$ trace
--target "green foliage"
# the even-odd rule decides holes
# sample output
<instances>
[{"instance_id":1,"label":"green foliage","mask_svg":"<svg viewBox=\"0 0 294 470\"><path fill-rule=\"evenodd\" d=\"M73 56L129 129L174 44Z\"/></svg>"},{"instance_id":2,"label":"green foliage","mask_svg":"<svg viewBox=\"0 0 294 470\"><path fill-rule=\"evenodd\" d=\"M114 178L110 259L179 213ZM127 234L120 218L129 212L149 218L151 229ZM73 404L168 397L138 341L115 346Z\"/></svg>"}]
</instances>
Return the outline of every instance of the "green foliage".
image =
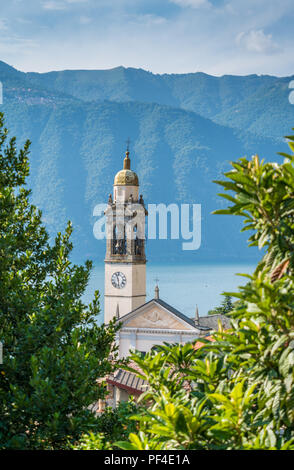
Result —
<instances>
[{"instance_id":1,"label":"green foliage","mask_svg":"<svg viewBox=\"0 0 294 470\"><path fill-rule=\"evenodd\" d=\"M285 260L289 260L292 270L294 257L293 242L294 220L294 180L293 155L282 154L287 158L281 166L275 163L265 163L259 160L258 156L254 156L251 161L243 158L232 164L233 170L224 174L232 181L216 182L227 190L235 192L235 197L224 194L233 204L226 209L216 211L217 214L230 214L244 216L244 230L254 230L250 238L250 246L256 246L260 248L265 248L267 252L264 258L264 265L272 270ZM293 148L293 143L290 139L289 146Z\"/></svg>"},{"instance_id":2,"label":"green foliage","mask_svg":"<svg viewBox=\"0 0 294 470\"><path fill-rule=\"evenodd\" d=\"M107 358L116 351L112 347L117 327L113 325L98 327L95 319L99 312L99 295L97 291L91 305L85 305L81 299L88 282L91 266L90 261L83 266L73 265L69 258L72 248L70 240L72 228L69 223L64 234L58 233L53 245L49 245L47 232L41 222L41 214L30 202L30 192L26 186L26 179L29 173L28 158L30 142L26 142L22 150L17 151L15 137L7 141L8 133L3 126L3 115L0 113L0 338L3 344L3 363L0 367L0 449L53 449L64 448L67 442L78 439L82 433L90 430L95 424L95 418L89 407L106 393L104 385L97 383L97 379L110 372L113 366Z\"/></svg>"},{"instance_id":3,"label":"green foliage","mask_svg":"<svg viewBox=\"0 0 294 470\"><path fill-rule=\"evenodd\" d=\"M135 402L130 399L128 402L121 402L117 407L113 409L109 407L104 410L101 414L97 420L96 426L95 430L101 433L103 433L105 440L109 440L111 442L128 437L128 435L136 430L136 425L135 421L129 419L131 416L138 412L138 407Z\"/></svg>"},{"instance_id":4,"label":"green foliage","mask_svg":"<svg viewBox=\"0 0 294 470\"><path fill-rule=\"evenodd\" d=\"M245 227L251 229L250 244L265 247L266 253L252 276L247 276L249 282L236 293L226 293L238 299L229 315L231 319L231 330L215 332L213 342L203 339L204 346L195 350L193 344L179 345L166 345L151 351L143 358L136 353L131 357L142 370L141 377L149 383L149 388L140 398L141 402L149 405L134 418L139 422L138 432L131 434L128 441L117 443L122 449L187 449L294 450L294 250L294 155L285 155L285 160L281 165L261 162L256 156L249 161L244 158L232 164L233 170L225 174L230 181L219 182L225 189L234 192L228 198L233 204L221 213L240 215L245 219ZM290 136L289 146L294 152L294 137Z\"/></svg>"},{"instance_id":5,"label":"green foliage","mask_svg":"<svg viewBox=\"0 0 294 470\"><path fill-rule=\"evenodd\" d=\"M74 444L73 449L77 450L90 449L110 449L117 448L115 442L123 439L127 439L129 435L137 430L137 422L130 418L135 414L140 412L140 407L133 401L130 398L128 402L121 402L117 407L113 409L109 407L104 410L97 418L95 425L95 430L91 433L83 435L81 439L76 443Z\"/></svg>"},{"instance_id":6,"label":"green foliage","mask_svg":"<svg viewBox=\"0 0 294 470\"><path fill-rule=\"evenodd\" d=\"M105 436L101 433L91 432L88 434L84 434L81 438L79 442L74 446L73 447L74 450L110 450L113 448L111 444L109 442L105 441Z\"/></svg>"},{"instance_id":7,"label":"green foliage","mask_svg":"<svg viewBox=\"0 0 294 470\"><path fill-rule=\"evenodd\" d=\"M225 295L224 299L221 304L220 306L208 311L208 314L213 315L217 314L226 315L231 311L233 310L234 306L232 300L232 296L228 295Z\"/></svg>"}]
</instances>

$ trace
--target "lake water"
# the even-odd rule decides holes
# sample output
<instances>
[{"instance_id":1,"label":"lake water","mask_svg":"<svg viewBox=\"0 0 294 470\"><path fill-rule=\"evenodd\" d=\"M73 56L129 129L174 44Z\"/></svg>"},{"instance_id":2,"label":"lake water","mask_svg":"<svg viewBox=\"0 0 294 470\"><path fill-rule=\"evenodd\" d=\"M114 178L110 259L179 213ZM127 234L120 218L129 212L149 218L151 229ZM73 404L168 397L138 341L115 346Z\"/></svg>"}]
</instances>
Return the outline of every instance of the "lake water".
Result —
<instances>
[{"instance_id":1,"label":"lake water","mask_svg":"<svg viewBox=\"0 0 294 470\"><path fill-rule=\"evenodd\" d=\"M146 301L151 300L154 296L155 278L159 279L160 298L188 316L194 317L196 304L198 305L200 316L206 315L208 310L220 305L223 299L222 292L226 291L235 292L238 288L238 286L246 284L246 278L238 276L235 273L241 273L252 274L256 266L249 264L222 264L172 265L162 264L158 265L149 263L147 266L147 296ZM104 265L101 264L93 269L89 284L84 300L90 301L96 288L100 291L101 299L101 309L103 313L104 276ZM102 323L103 319L102 313L97 322Z\"/></svg>"}]
</instances>

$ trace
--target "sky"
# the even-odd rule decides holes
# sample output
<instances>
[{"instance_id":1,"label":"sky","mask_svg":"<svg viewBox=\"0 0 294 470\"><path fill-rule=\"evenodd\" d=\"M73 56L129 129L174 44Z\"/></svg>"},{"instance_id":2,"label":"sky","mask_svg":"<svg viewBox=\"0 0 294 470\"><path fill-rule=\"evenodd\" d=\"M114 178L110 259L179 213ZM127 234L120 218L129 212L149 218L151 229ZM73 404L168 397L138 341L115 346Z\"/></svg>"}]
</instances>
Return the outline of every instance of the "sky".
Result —
<instances>
[{"instance_id":1,"label":"sky","mask_svg":"<svg viewBox=\"0 0 294 470\"><path fill-rule=\"evenodd\" d=\"M46 72L53 70L76 69L107 69L119 66L140 68L156 73L174 73L203 72L215 75L233 74L237 75L266 74L285 76L294 75L294 0L288 0L18 0L0 0L0 59L22 71Z\"/></svg>"}]
</instances>

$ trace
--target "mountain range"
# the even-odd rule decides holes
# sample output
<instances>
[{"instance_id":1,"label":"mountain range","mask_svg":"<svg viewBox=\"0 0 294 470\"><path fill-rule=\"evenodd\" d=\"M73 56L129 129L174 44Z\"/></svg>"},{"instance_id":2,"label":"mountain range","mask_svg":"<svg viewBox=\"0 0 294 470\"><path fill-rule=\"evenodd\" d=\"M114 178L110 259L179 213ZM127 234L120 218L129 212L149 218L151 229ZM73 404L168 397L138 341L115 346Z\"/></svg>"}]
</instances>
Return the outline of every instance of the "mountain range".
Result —
<instances>
[{"instance_id":1,"label":"mountain range","mask_svg":"<svg viewBox=\"0 0 294 470\"><path fill-rule=\"evenodd\" d=\"M284 136L289 134L294 124L294 106L289 103L289 82L294 78L252 75L215 77L202 73L156 75L140 69L118 67L110 70L72 70L44 73L24 73L0 61L0 80L3 86L3 102L0 106L11 134L17 136L18 146L28 138L32 141L30 158L31 172L28 184L32 187L32 201L42 209L45 222L51 235L63 230L68 219L72 220L74 228L74 257L80 260L89 257L98 262L103 260L106 242L96 240L93 235L93 209L96 204L106 202L111 191L115 173L121 169L127 138L131 140L130 154L133 168L139 176L140 188L146 203L197 203L202 205L202 247L194 252L181 250L182 240L148 241L148 258L152 260L225 262L254 260L260 255L256 250L246 248L246 236L240 233L241 222L232 217L211 215L212 211L227 204L217 196L219 189L211 180L220 179L229 166L229 162L243 156L257 153L264 159L282 161L276 153L287 149Z\"/></svg>"}]
</instances>

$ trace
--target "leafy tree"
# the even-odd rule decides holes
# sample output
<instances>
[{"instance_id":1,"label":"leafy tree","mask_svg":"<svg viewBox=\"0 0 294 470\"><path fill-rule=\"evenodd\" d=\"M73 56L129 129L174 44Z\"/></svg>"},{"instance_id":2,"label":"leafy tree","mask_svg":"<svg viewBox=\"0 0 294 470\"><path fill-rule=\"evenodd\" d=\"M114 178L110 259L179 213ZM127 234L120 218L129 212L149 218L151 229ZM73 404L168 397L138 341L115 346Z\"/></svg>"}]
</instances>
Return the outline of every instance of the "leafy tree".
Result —
<instances>
[{"instance_id":1,"label":"leafy tree","mask_svg":"<svg viewBox=\"0 0 294 470\"><path fill-rule=\"evenodd\" d=\"M92 429L96 421L89 407L106 393L104 384L98 384L97 379L110 372L113 366L108 358L111 353L115 357L114 340L117 327L113 325L97 327L96 317L99 312L99 296L97 291L92 303L86 306L81 299L88 282L91 266L88 260L84 266L73 265L69 258L72 248L70 237L72 228L69 222L64 235L58 233L54 245L50 245L46 230L41 220L41 214L30 202L30 192L26 186L26 179L29 173L28 157L30 142L26 142L23 149L17 151L15 138L8 140L8 131L3 126L3 115L0 113L0 339L3 344L3 363L0 367L0 449L55 449L64 448L68 442L78 439L83 433Z\"/></svg>"},{"instance_id":2,"label":"leafy tree","mask_svg":"<svg viewBox=\"0 0 294 470\"><path fill-rule=\"evenodd\" d=\"M127 439L130 433L136 432L137 428L137 422L131 419L131 416L139 411L140 407L131 398L126 402L122 402L115 408L108 407L101 413L97 419L95 427L95 433L86 434L72 447L76 450L91 449L115 449L114 442L123 439Z\"/></svg>"},{"instance_id":3,"label":"leafy tree","mask_svg":"<svg viewBox=\"0 0 294 470\"><path fill-rule=\"evenodd\" d=\"M231 329L226 331L219 330L214 336L215 342L202 339L202 348L195 348L193 344L162 346L146 354L144 359L136 353L131 357L141 368L141 377L149 382L149 389L140 397L149 403L147 408L132 418L139 421L139 432L130 434L129 440L116 443L123 449L282 449L294 449L294 238L294 155L283 154L285 159L282 164L266 163L255 156L250 160L243 158L232 164L233 169L225 174L229 181L217 181L232 194L221 194L233 204L219 213L238 215L244 218L245 230L249 229L253 232L249 240L250 244L265 248L266 252L252 276L247 276L249 282L234 295L239 301L230 313ZM294 153L294 136L289 136L289 146Z\"/></svg>"},{"instance_id":4,"label":"leafy tree","mask_svg":"<svg viewBox=\"0 0 294 470\"><path fill-rule=\"evenodd\" d=\"M208 311L208 314L211 315L219 314L224 315L228 314L229 312L233 310L234 306L232 300L232 296L230 295L225 295L224 299L221 304L220 306Z\"/></svg>"}]
</instances>

